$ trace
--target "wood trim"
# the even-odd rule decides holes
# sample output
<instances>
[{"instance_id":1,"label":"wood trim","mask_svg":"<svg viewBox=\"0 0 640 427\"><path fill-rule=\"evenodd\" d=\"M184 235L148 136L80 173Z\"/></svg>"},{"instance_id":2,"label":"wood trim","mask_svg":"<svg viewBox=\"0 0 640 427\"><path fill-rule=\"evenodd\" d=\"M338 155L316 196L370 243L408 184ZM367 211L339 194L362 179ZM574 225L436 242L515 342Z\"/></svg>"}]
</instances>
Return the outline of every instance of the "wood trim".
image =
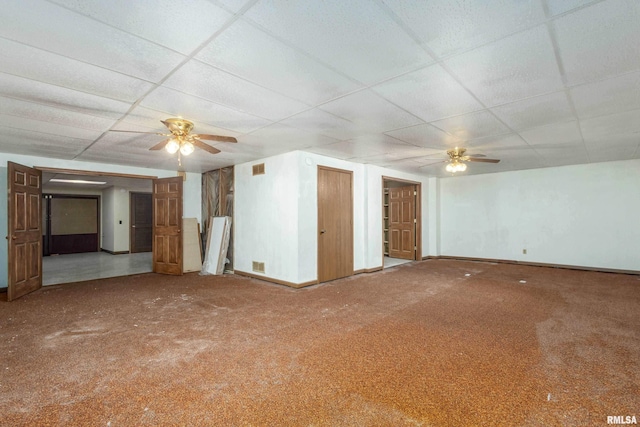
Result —
<instances>
[{"instance_id":1,"label":"wood trim","mask_svg":"<svg viewBox=\"0 0 640 427\"><path fill-rule=\"evenodd\" d=\"M414 257L416 261L423 259L422 254L422 183L415 181L390 177L383 175L381 183L382 201L382 234L384 238L384 215L385 211L384 207L384 203L385 181L391 181L411 184L415 186L416 196L415 205L416 227L416 232L415 241L416 251ZM384 250L384 242L383 240L382 249L382 258L383 260L385 255Z\"/></svg>"},{"instance_id":2,"label":"wood trim","mask_svg":"<svg viewBox=\"0 0 640 427\"><path fill-rule=\"evenodd\" d=\"M235 274L252 278L282 285L298 289L301 288L318 284L318 280L315 280L298 284L269 277L270 276L265 276L251 273L238 270L234 270L234 274Z\"/></svg>"},{"instance_id":3,"label":"wood trim","mask_svg":"<svg viewBox=\"0 0 640 427\"><path fill-rule=\"evenodd\" d=\"M374 268L364 269L365 274L366 273L371 273L383 270L384 266L379 266Z\"/></svg>"},{"instance_id":4,"label":"wood trim","mask_svg":"<svg viewBox=\"0 0 640 427\"><path fill-rule=\"evenodd\" d=\"M427 260L432 259L436 260L440 259L449 260L456 260L478 262L488 262L506 264L512 264L530 266L552 268L558 268L583 271L590 271L608 273L614 273L636 275L640 275L640 271L636 270L631 270L613 269L594 267L569 265L559 264L530 262L522 261L501 259L483 258L452 256L428 256L423 258L423 260Z\"/></svg>"},{"instance_id":5,"label":"wood trim","mask_svg":"<svg viewBox=\"0 0 640 427\"><path fill-rule=\"evenodd\" d=\"M365 272L365 269L357 269L359 270L354 270L353 275L356 275L361 274Z\"/></svg>"},{"instance_id":6,"label":"wood trim","mask_svg":"<svg viewBox=\"0 0 640 427\"><path fill-rule=\"evenodd\" d=\"M159 177L154 176L130 174L118 173L104 172L81 170L58 168L54 168L43 166L34 166L34 169L37 169L43 172L56 173L72 175L100 176L119 177L127 178L148 179L156 179Z\"/></svg>"}]
</instances>

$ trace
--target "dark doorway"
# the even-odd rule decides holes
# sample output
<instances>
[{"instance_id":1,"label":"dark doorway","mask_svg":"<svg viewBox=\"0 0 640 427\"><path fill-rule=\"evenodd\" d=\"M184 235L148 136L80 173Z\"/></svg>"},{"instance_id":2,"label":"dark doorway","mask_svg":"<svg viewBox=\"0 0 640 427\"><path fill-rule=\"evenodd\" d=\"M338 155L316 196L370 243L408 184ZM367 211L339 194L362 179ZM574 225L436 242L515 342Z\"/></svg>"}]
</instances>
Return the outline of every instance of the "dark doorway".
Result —
<instances>
[{"instance_id":1,"label":"dark doorway","mask_svg":"<svg viewBox=\"0 0 640 427\"><path fill-rule=\"evenodd\" d=\"M130 195L130 253L148 252L152 251L152 193L143 193L131 192Z\"/></svg>"},{"instance_id":2,"label":"dark doorway","mask_svg":"<svg viewBox=\"0 0 640 427\"><path fill-rule=\"evenodd\" d=\"M99 251L100 211L100 196L63 195L59 194L43 194L44 225L43 240L43 255L94 252Z\"/></svg>"}]
</instances>

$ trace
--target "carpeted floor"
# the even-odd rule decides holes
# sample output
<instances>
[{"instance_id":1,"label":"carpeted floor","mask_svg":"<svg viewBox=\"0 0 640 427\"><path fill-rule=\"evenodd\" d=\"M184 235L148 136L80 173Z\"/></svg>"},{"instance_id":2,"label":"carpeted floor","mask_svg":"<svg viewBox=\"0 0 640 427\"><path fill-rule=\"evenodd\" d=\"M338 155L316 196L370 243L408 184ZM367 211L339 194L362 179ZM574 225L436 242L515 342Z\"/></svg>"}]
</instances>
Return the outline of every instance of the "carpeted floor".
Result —
<instances>
[{"instance_id":1,"label":"carpeted floor","mask_svg":"<svg viewBox=\"0 0 640 427\"><path fill-rule=\"evenodd\" d=\"M429 260L297 290L242 277L188 275L177 277L149 274L48 287L11 303L0 301L0 426L171 426L403 426L607 426L607 416L640 416L640 276L449 260Z\"/></svg>"}]
</instances>

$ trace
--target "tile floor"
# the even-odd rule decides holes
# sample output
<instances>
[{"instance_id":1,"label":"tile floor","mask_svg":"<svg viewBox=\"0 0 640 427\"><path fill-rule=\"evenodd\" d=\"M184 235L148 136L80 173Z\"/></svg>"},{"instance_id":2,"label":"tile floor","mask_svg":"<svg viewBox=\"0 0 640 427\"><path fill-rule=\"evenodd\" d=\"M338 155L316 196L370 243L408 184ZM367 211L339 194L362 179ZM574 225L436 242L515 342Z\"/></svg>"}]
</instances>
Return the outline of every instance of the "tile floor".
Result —
<instances>
[{"instance_id":1,"label":"tile floor","mask_svg":"<svg viewBox=\"0 0 640 427\"><path fill-rule=\"evenodd\" d=\"M104 252L94 252L89 253L58 255L43 257L43 286L102 278L122 276L144 273L152 271L152 252L142 253L114 255Z\"/></svg>"}]
</instances>

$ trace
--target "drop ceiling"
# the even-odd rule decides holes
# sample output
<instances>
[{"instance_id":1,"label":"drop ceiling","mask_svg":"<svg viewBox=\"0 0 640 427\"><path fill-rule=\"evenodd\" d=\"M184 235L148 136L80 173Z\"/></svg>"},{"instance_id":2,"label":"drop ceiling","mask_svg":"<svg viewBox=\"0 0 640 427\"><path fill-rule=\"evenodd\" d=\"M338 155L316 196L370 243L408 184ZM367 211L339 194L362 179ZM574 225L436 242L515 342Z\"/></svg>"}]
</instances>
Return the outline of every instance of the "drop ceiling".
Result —
<instances>
[{"instance_id":1,"label":"drop ceiling","mask_svg":"<svg viewBox=\"0 0 640 427\"><path fill-rule=\"evenodd\" d=\"M447 176L442 162L449 148L460 146L502 161L498 164L472 163L464 174L473 174L640 158L640 3L636 0L457 0L300 0L294 1L176 0L1 0L0 57L0 152L163 169L177 169L177 155L147 150L163 139L158 135L109 132L113 130L166 131L160 120L177 115L195 121L195 132L235 136L239 143L213 143L222 152L214 156L199 150L182 161L185 170L197 173L295 150L304 150L336 158L430 176Z\"/></svg>"}]
</instances>

